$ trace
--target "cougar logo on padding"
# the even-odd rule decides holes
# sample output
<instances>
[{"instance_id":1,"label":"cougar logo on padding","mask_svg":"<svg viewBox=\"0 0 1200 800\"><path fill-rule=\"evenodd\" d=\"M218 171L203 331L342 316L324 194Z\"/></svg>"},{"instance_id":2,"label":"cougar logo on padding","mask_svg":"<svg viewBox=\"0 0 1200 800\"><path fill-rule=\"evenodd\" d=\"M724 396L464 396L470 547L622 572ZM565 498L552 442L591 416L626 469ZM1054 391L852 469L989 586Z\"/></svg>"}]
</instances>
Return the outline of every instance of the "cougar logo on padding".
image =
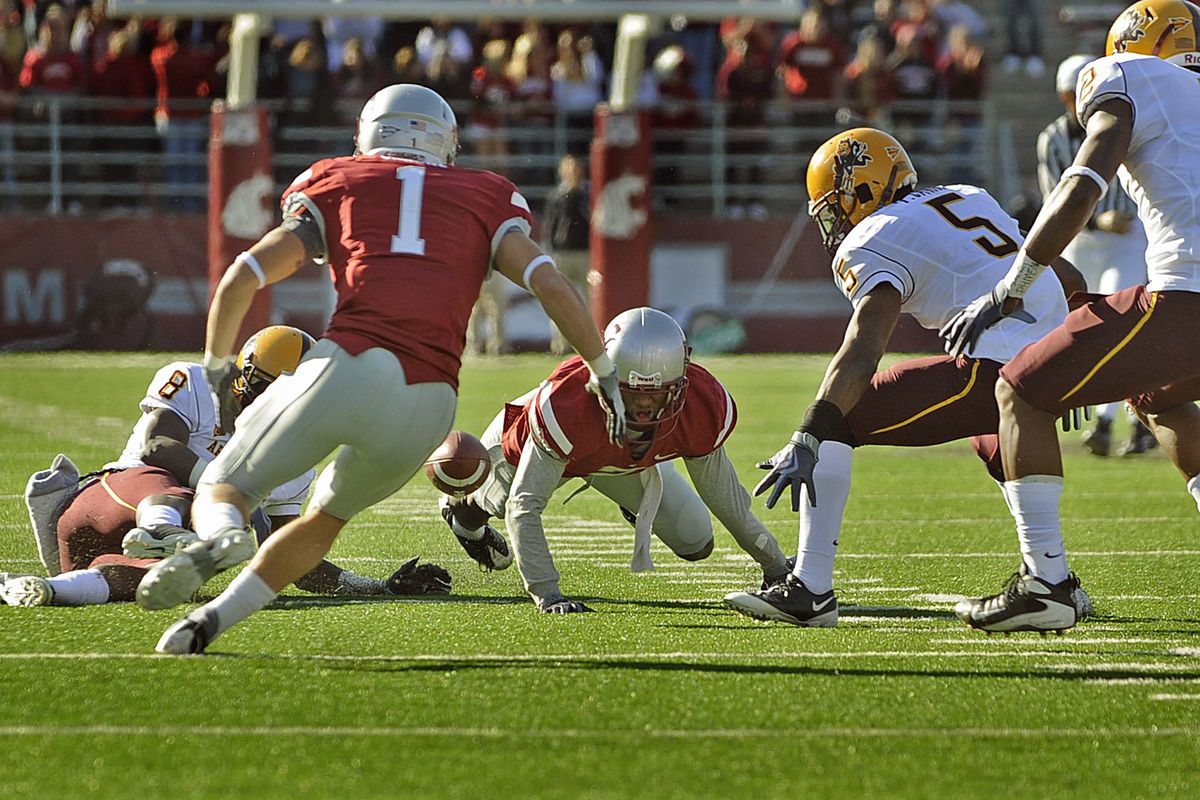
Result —
<instances>
[{"instance_id":1,"label":"cougar logo on padding","mask_svg":"<svg viewBox=\"0 0 1200 800\"><path fill-rule=\"evenodd\" d=\"M230 192L221 214L221 222L226 234L231 237L247 239L256 239L265 233L273 220L273 213L266 207L266 201L274 191L273 180L269 175L259 173L239 184Z\"/></svg>"},{"instance_id":2,"label":"cougar logo on padding","mask_svg":"<svg viewBox=\"0 0 1200 800\"><path fill-rule=\"evenodd\" d=\"M621 177L607 183L601 192L592 215L592 224L601 235L614 239L631 239L646 222L648 213L643 209L634 209L632 198L644 192L647 185L646 177L627 173Z\"/></svg>"}]
</instances>

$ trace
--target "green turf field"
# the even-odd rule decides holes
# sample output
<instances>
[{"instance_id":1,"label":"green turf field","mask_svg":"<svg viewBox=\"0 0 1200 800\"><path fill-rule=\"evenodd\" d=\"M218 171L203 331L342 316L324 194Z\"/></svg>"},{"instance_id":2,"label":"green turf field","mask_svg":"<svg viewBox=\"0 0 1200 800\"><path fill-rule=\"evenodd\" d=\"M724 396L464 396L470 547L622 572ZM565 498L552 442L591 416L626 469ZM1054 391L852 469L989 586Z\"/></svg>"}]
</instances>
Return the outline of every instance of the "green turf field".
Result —
<instances>
[{"instance_id":1,"label":"green turf field","mask_svg":"<svg viewBox=\"0 0 1200 800\"><path fill-rule=\"evenodd\" d=\"M964 442L924 451L860 450L839 558L840 627L817 631L755 624L722 608L722 594L757 583L760 574L722 529L710 559L686 564L655 544L656 574L630 574L632 532L609 503L591 491L549 509L547 527L567 593L588 598L597 615L539 615L524 596L516 570L481 575L444 529L423 476L345 529L333 558L363 573L383 577L413 553L441 562L454 573L454 596L445 601L349 601L292 593L220 638L205 657L173 658L152 655L154 642L181 610L151 613L126 604L86 608L0 609L0 798L729 798L1200 797L1200 546L1195 505L1162 455L1105 461L1084 455L1072 434L1064 506L1071 562L1094 599L1098 614L1063 637L985 636L961 626L950 611L957 596L993 592L1017 565L1015 534L998 493ZM169 355L62 354L0 357L0 571L39 570L21 496L26 477L62 450L91 470L120 452L151 374ZM703 360L738 399L741 420L727 448L749 487L758 479L752 464L784 444L819 381L822 358L732 357ZM503 401L533 386L553 365L547 357L521 357L466 364L457 427L479 433ZM795 516L781 507L763 516L788 552L795 551Z\"/></svg>"}]
</instances>

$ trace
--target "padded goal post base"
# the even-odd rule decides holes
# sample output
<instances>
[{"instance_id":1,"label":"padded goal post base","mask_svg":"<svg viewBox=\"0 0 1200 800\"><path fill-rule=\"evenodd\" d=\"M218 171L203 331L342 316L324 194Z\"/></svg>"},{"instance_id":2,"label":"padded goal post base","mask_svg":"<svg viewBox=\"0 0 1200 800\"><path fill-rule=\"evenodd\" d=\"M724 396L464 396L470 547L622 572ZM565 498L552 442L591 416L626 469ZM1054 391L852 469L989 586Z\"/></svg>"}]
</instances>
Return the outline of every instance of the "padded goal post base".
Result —
<instances>
[{"instance_id":1,"label":"padded goal post base","mask_svg":"<svg viewBox=\"0 0 1200 800\"><path fill-rule=\"evenodd\" d=\"M596 109L594 137L591 146L592 213L590 235L590 285L593 316L601 330L616 315L628 309L648 304L651 247L653 243L651 212L651 115L645 111L616 112L603 104Z\"/></svg>"},{"instance_id":2,"label":"padded goal post base","mask_svg":"<svg viewBox=\"0 0 1200 800\"><path fill-rule=\"evenodd\" d=\"M221 277L237 255L257 242L276 223L275 194L271 168L272 151L266 110L259 105L234 110L219 101L213 105L209 154L208 266L210 304ZM270 288L264 288L257 293L244 321L237 340L238 347L254 332L271 324L272 310Z\"/></svg>"}]
</instances>

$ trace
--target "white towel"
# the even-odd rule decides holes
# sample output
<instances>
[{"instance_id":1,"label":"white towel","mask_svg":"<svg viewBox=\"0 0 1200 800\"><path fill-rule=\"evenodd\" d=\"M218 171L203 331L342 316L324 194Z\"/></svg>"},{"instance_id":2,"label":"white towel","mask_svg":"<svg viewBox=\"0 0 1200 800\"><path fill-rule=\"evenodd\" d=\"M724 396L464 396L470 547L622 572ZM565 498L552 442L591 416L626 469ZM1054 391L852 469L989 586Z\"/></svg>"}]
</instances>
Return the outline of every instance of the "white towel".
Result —
<instances>
[{"instance_id":1,"label":"white towel","mask_svg":"<svg viewBox=\"0 0 1200 800\"><path fill-rule=\"evenodd\" d=\"M639 475L644 489L644 495L637 512L637 519L635 527L634 550L631 562L631 571L635 573L655 570L650 554L652 526L662 499L664 483L660 471L662 464L656 464Z\"/></svg>"}]
</instances>

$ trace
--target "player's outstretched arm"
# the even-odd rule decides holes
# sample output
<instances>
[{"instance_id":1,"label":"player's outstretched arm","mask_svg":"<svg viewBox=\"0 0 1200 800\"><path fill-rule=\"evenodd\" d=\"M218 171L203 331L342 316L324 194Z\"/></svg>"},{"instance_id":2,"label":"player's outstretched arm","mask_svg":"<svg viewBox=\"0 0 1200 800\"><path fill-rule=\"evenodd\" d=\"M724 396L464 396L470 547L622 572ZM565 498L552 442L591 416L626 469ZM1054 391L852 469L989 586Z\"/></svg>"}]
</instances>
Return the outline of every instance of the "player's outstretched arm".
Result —
<instances>
[{"instance_id":1,"label":"player's outstretched arm","mask_svg":"<svg viewBox=\"0 0 1200 800\"><path fill-rule=\"evenodd\" d=\"M259 289L282 280L297 271L309 258L304 239L290 230L280 227L269 232L247 251L240 254L225 272L216 289L207 319L205 350L203 364L206 377L213 393L221 427L232 432L237 411L231 385L237 373L233 363L239 331L255 295Z\"/></svg>"},{"instance_id":2,"label":"player's outstretched arm","mask_svg":"<svg viewBox=\"0 0 1200 800\"><path fill-rule=\"evenodd\" d=\"M1034 282L1086 225L1129 149L1133 127L1133 108L1127 101L1114 97L1099 104L1088 119L1085 139L1072 165L1067 168L1037 218L1011 268L991 292L978 298L954 316L938 333L946 342L946 352L960 356L973 346L983 331L1007 317L1021 318L1030 323L1034 319L1023 310L1023 297Z\"/></svg>"},{"instance_id":3,"label":"player's outstretched arm","mask_svg":"<svg viewBox=\"0 0 1200 800\"><path fill-rule=\"evenodd\" d=\"M495 258L496 268L509 279L526 288L535 296L564 337L586 362L592 374L587 391L597 396L606 414L609 440L616 444L623 444L625 436L625 411L615 367L604 350L602 339L588 308L572 283L560 273L549 256L523 232L513 230L505 235L497 248Z\"/></svg>"},{"instance_id":4,"label":"player's outstretched arm","mask_svg":"<svg viewBox=\"0 0 1200 800\"><path fill-rule=\"evenodd\" d=\"M845 414L855 406L872 378L900 315L901 297L899 290L889 284L884 283L871 288L856 305L841 346L828 366L816 399L805 412L804 420L786 446L769 459L756 465L769 472L754 488L755 497L771 490L765 505L772 509L785 489L790 488L792 511L799 511L801 486L806 488L810 505L817 505L813 478L820 442L826 439L848 440L849 436Z\"/></svg>"}]
</instances>

